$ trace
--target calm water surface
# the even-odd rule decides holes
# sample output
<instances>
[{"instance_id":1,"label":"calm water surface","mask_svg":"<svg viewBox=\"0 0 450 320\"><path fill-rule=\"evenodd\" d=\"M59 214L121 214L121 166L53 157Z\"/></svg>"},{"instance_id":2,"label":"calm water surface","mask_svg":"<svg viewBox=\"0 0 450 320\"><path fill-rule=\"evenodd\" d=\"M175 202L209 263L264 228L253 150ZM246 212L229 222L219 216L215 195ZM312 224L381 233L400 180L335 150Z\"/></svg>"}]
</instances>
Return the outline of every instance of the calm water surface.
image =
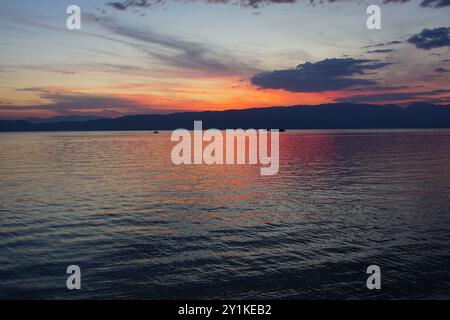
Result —
<instances>
[{"instance_id":1,"label":"calm water surface","mask_svg":"<svg viewBox=\"0 0 450 320\"><path fill-rule=\"evenodd\" d=\"M349 130L345 131L288 131L280 136L280 173L266 178L259 175L259 166L173 166L170 159L170 133L126 132L15 133L0 134L0 298L136 298L143 299L208 298L288 299L385 298L450 298L450 130ZM382 291L366 290L366 268L373 263L382 268ZM80 265L82 272L82 290L70 291L66 288L66 267L72 264Z\"/></svg>"}]
</instances>

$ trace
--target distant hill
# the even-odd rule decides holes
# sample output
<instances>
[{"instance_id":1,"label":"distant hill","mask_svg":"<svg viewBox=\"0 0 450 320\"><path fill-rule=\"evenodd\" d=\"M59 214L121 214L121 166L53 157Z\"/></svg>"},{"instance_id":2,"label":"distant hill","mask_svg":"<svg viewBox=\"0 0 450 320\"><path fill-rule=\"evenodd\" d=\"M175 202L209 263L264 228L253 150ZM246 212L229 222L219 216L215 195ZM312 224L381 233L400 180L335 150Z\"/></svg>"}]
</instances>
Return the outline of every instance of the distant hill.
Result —
<instances>
[{"instance_id":1,"label":"distant hill","mask_svg":"<svg viewBox=\"0 0 450 320\"><path fill-rule=\"evenodd\" d=\"M406 108L395 105L345 104L326 104L314 106L299 106L258 108L239 110L193 112L185 112L161 115L143 115L127 116L114 119L97 119L82 121L63 121L36 123L24 120L18 121L12 121L0 120L0 131L83 131L106 130L172 130L178 128L192 129L194 120L202 120L204 128L216 128L220 129L231 128L274 128L297 129L334 129L367 128L450 128L450 105L440 106L427 103L415 103Z\"/></svg>"}]
</instances>

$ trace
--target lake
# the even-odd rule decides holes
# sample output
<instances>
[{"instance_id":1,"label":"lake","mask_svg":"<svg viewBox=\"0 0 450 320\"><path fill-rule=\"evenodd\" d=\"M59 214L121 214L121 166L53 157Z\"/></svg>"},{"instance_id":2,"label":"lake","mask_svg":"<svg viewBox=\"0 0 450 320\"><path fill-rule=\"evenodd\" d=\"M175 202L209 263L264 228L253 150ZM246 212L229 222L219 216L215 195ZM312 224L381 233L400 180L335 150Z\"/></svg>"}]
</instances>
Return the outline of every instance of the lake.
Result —
<instances>
[{"instance_id":1,"label":"lake","mask_svg":"<svg viewBox=\"0 0 450 320\"><path fill-rule=\"evenodd\" d=\"M280 167L278 175L260 176L260 165L173 165L170 156L171 149L170 132L104 132L0 133L0 298L69 299L358 299L450 298L450 130L412 130L307 130L289 131L280 134ZM66 267L77 264L81 269L82 289L69 291L66 286ZM368 290L366 285L368 265L378 265L381 269L382 290Z\"/></svg>"}]
</instances>

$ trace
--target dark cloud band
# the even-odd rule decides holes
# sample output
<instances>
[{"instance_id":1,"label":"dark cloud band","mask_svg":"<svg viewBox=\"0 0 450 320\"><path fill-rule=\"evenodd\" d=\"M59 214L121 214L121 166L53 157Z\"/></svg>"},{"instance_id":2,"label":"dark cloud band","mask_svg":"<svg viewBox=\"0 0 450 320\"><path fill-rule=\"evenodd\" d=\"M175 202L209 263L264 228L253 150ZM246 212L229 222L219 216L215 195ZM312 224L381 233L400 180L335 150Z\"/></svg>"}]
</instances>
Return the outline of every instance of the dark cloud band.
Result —
<instances>
[{"instance_id":1,"label":"dark cloud band","mask_svg":"<svg viewBox=\"0 0 450 320\"><path fill-rule=\"evenodd\" d=\"M314 92L333 91L347 89L357 86L372 86L378 84L375 80L364 78L368 71L379 69L389 64L376 60L345 58L335 58L331 59L327 59L314 63L308 62L291 69L270 71L256 74L251 79L252 84L261 88L268 89L281 89L292 92Z\"/></svg>"},{"instance_id":2,"label":"dark cloud band","mask_svg":"<svg viewBox=\"0 0 450 320\"><path fill-rule=\"evenodd\" d=\"M450 27L439 27L441 28L429 29L424 29L419 33L411 37L407 40L409 43L414 44L417 48L425 50L442 47L450 46Z\"/></svg>"},{"instance_id":3,"label":"dark cloud band","mask_svg":"<svg viewBox=\"0 0 450 320\"><path fill-rule=\"evenodd\" d=\"M304 2L309 4L343 2L343 0L187 0L185 1L198 2L202 2L210 4L231 4L246 8L258 8L262 6L273 4L287 4L299 2ZM118 10L126 10L129 8L146 8L165 3L169 1L181 1L179 0L127 0L123 1L116 1L108 2L107 5ZM422 0L419 6L431 8L440 8L450 6L450 0ZM411 0L384 0L383 3L403 3L408 2Z\"/></svg>"}]
</instances>

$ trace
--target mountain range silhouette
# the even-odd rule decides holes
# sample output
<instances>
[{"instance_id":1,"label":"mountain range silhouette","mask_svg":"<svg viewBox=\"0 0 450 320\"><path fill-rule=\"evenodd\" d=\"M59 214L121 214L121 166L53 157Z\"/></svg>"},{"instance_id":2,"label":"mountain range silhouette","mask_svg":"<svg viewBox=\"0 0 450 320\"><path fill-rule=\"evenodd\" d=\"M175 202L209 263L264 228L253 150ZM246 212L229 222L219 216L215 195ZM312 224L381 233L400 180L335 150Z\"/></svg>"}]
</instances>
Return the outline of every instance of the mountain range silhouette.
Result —
<instances>
[{"instance_id":1,"label":"mountain range silhouette","mask_svg":"<svg viewBox=\"0 0 450 320\"><path fill-rule=\"evenodd\" d=\"M429 103L414 103L404 107L392 104L382 105L338 103L310 106L268 107L237 110L190 112L182 112L162 115L158 114L148 115L133 115L112 119L105 118L80 121L68 121L63 117L58 121L0 120L0 131L85 131L108 130L171 130L179 128L193 129L194 120L203 120L203 129L212 128L222 129L231 128L257 128L312 129L358 129L381 128L450 128L450 105L436 105Z\"/></svg>"}]
</instances>

